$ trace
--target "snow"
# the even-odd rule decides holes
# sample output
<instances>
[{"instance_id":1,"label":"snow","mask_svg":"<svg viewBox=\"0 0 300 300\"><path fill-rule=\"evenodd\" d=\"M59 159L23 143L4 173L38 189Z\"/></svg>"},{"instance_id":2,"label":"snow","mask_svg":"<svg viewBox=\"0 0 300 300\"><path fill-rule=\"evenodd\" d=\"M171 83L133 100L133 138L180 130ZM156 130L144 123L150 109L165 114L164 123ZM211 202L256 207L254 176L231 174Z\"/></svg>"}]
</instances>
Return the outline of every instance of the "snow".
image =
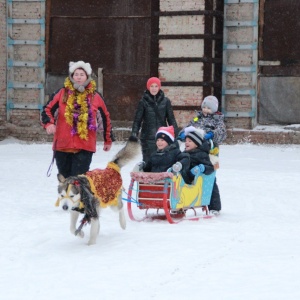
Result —
<instances>
[{"instance_id":1,"label":"snow","mask_svg":"<svg viewBox=\"0 0 300 300\"><path fill-rule=\"evenodd\" d=\"M258 125L254 127L251 131L252 132L262 132L260 131L269 132L287 132L285 133L291 132L300 131L300 124L296 124L284 125L272 124L274 125ZM249 131L249 129L238 128L234 128L231 130L236 131Z\"/></svg>"},{"instance_id":2,"label":"snow","mask_svg":"<svg viewBox=\"0 0 300 300\"><path fill-rule=\"evenodd\" d=\"M221 146L220 167L217 177L222 199L223 210L220 216L212 219L195 221L187 221L172 225L165 221L143 222L132 222L126 212L127 228L124 232L118 225L118 216L108 208L104 210L101 217L101 228L97 244L87 247L88 226L84 228L86 236L82 239L69 234L69 216L59 208L55 207L57 183L55 165L50 177L45 176L52 158L51 144L30 144L11 139L0 142L1 186L0 190L1 214L0 299L12 300L113 299L150 299L175 300L180 299L265 300L300 299L300 241L299 237L300 151L300 145L273 146L242 144ZM104 153L100 142L90 168L103 168L121 147L123 143L115 144L110 152ZM127 190L130 180L129 173L139 158L122 169L124 186ZM136 214L143 213L135 209Z\"/></svg>"}]
</instances>

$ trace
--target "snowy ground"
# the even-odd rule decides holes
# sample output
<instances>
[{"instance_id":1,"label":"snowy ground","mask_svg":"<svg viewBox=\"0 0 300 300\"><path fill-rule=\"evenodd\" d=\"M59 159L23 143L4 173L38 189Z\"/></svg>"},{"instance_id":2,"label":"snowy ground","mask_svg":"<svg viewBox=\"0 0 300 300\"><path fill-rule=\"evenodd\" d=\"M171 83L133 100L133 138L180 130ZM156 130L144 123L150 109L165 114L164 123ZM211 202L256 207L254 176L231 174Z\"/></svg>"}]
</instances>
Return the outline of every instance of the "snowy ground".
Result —
<instances>
[{"instance_id":1,"label":"snowy ground","mask_svg":"<svg viewBox=\"0 0 300 300\"><path fill-rule=\"evenodd\" d=\"M1 214L0 300L49 300L82 299L127 300L138 299L179 300L183 299L254 300L300 300L300 240L299 236L300 222L300 145L281 146L229 145L221 146L221 167L217 175L223 206L222 215L211 220L189 221L174 225L161 221L139 223L130 221L127 215L127 228L124 232L118 225L117 215L108 209L103 211L101 219L101 230L97 245L87 247L88 227L85 228L86 237L82 240L69 234L69 216L54 205L56 198L56 166L49 178L45 175L52 159L51 144L27 144L9 139L0 143L1 184L0 188ZM104 167L122 145L115 143L110 153L104 153L100 143L91 168ZM122 169L125 188L129 185L129 174L135 162Z\"/></svg>"}]
</instances>

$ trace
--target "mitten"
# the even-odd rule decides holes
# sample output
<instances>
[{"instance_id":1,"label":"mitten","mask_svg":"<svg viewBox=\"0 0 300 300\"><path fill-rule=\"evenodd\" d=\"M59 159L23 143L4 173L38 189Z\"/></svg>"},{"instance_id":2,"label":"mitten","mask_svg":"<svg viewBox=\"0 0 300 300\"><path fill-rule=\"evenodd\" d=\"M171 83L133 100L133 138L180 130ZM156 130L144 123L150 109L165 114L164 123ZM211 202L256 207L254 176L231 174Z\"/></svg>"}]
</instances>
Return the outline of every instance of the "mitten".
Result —
<instances>
[{"instance_id":1,"label":"mitten","mask_svg":"<svg viewBox=\"0 0 300 300\"><path fill-rule=\"evenodd\" d=\"M137 142L138 140L137 136L132 135L130 136L129 136L128 140L132 142Z\"/></svg>"},{"instance_id":2,"label":"mitten","mask_svg":"<svg viewBox=\"0 0 300 300\"><path fill-rule=\"evenodd\" d=\"M177 139L177 140L184 141L186 136L185 137L185 132L183 131L181 131L178 136Z\"/></svg>"},{"instance_id":3,"label":"mitten","mask_svg":"<svg viewBox=\"0 0 300 300\"><path fill-rule=\"evenodd\" d=\"M214 135L215 134L211 131L207 133L204 135L204 137L206 140L213 139Z\"/></svg>"},{"instance_id":4,"label":"mitten","mask_svg":"<svg viewBox=\"0 0 300 300\"><path fill-rule=\"evenodd\" d=\"M196 175L204 172L205 170L205 166L203 164L199 164L198 166L193 167L190 171L192 174L196 176Z\"/></svg>"},{"instance_id":5,"label":"mitten","mask_svg":"<svg viewBox=\"0 0 300 300\"><path fill-rule=\"evenodd\" d=\"M180 162L176 162L174 165L173 163L172 170L177 173L181 171L182 167L182 164Z\"/></svg>"},{"instance_id":6,"label":"mitten","mask_svg":"<svg viewBox=\"0 0 300 300\"><path fill-rule=\"evenodd\" d=\"M144 161L142 161L138 163L139 169L141 171L142 171L146 164Z\"/></svg>"}]
</instances>

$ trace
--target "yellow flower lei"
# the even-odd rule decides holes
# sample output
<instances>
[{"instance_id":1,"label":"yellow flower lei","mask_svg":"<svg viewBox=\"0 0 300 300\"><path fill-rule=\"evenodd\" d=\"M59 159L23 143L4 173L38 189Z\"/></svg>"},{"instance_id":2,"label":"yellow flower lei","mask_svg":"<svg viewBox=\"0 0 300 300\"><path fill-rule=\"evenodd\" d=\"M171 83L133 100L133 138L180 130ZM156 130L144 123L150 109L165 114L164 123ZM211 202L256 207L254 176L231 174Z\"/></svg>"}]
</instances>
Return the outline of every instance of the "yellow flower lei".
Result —
<instances>
[{"instance_id":1,"label":"yellow flower lei","mask_svg":"<svg viewBox=\"0 0 300 300\"><path fill-rule=\"evenodd\" d=\"M80 92L74 89L73 85L68 76L64 83L66 89L68 94L67 103L65 113L66 122L72 127L71 132L72 135L78 134L81 139L88 140L88 130L97 130L92 124L92 120L91 101L94 93L96 89L96 84L93 79L86 87L84 92Z\"/></svg>"}]
</instances>

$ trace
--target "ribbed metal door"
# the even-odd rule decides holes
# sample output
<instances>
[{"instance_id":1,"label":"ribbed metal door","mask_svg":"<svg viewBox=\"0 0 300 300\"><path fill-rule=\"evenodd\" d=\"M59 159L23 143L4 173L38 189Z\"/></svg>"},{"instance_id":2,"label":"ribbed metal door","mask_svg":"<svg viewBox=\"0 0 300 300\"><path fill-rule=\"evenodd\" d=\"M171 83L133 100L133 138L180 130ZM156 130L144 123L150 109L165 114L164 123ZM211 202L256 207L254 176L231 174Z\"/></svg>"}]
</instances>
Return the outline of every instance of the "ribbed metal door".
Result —
<instances>
[{"instance_id":1,"label":"ribbed metal door","mask_svg":"<svg viewBox=\"0 0 300 300\"><path fill-rule=\"evenodd\" d=\"M296 0L264 0L260 2L260 36L259 61L259 124L285 124L300 123L300 39L298 38L300 30L300 21L299 17L300 11L300 1Z\"/></svg>"},{"instance_id":2,"label":"ribbed metal door","mask_svg":"<svg viewBox=\"0 0 300 300\"><path fill-rule=\"evenodd\" d=\"M151 24L153 7L159 1L137 0L87 0L83 1L73 0L51 0L48 4L49 15L48 22L48 56L47 73L52 76L67 75L69 61L83 60L90 63L95 74L99 68L103 68L103 92L106 103L113 120L132 120L136 107L137 100L145 88L145 84L150 75L158 75L151 72L151 36L153 28Z\"/></svg>"}]
</instances>

